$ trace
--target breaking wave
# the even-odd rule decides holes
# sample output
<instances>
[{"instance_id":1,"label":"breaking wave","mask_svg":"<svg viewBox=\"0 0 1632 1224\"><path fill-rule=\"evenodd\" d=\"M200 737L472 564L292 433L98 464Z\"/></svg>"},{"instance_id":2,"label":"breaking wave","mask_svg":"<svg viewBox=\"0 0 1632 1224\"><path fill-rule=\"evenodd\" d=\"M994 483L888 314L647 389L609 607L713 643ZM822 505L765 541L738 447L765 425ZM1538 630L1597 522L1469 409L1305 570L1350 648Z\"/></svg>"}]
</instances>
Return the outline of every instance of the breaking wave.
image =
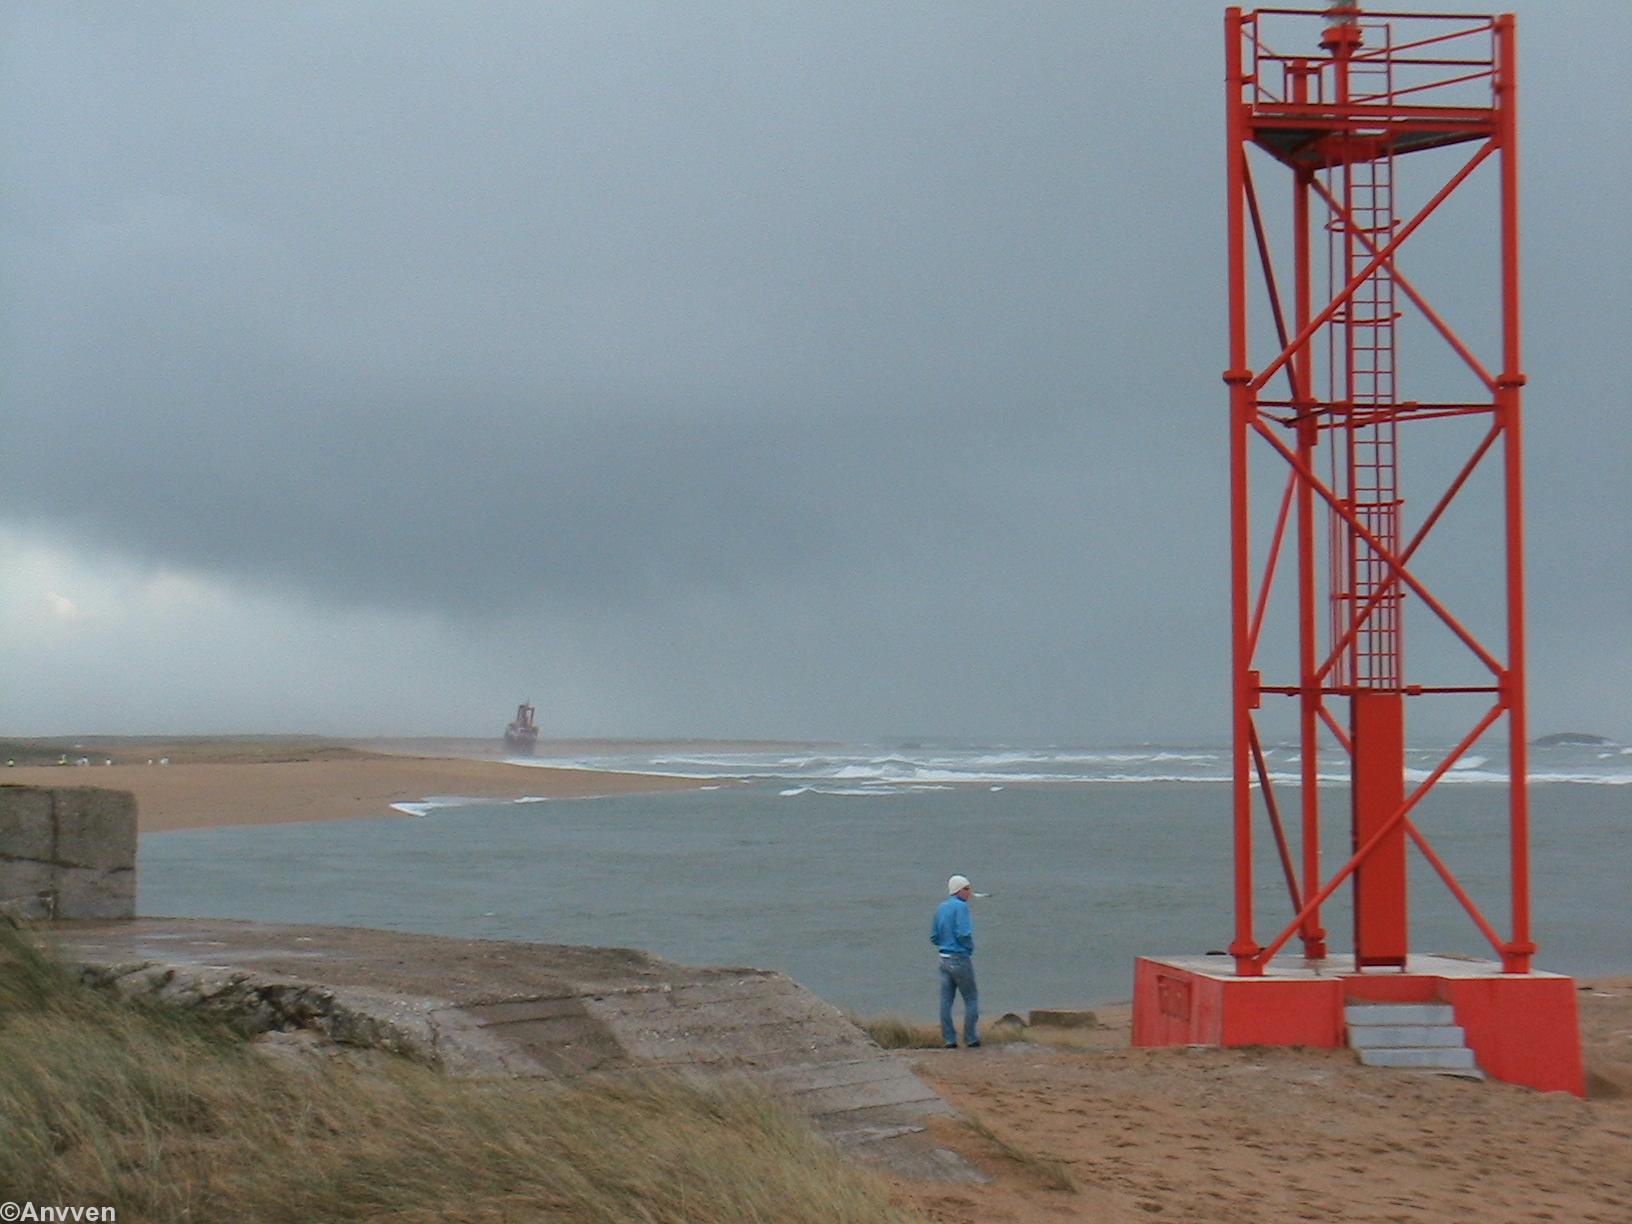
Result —
<instances>
[{"instance_id":1,"label":"breaking wave","mask_svg":"<svg viewBox=\"0 0 1632 1224\"><path fill-rule=\"evenodd\" d=\"M431 796L416 802L400 802L389 804L390 809L414 817L425 817L438 810L474 806L502 806L543 803L551 801L546 796L526 796L511 800L497 800L489 798L466 796Z\"/></svg>"},{"instance_id":2,"label":"breaking wave","mask_svg":"<svg viewBox=\"0 0 1632 1224\"><path fill-rule=\"evenodd\" d=\"M1224 784L1231 778L1231 754L1227 748L1154 746L898 745L826 745L770 751L692 749L521 760L521 764L722 782L728 780L776 786L783 798L814 794L861 797L914 793L966 786L1070 786L1088 784ZM1531 782L1601 785L1632 785L1631 750L1536 750L1531 757ZM1507 780L1503 759L1469 753L1444 772L1442 784L1503 786ZM1265 747L1273 785L1295 786L1301 783L1299 747L1280 743ZM1449 747L1408 749L1405 775L1409 784L1423 781L1438 767ZM1318 784L1336 786L1350 782L1346 760L1338 750L1322 754Z\"/></svg>"}]
</instances>

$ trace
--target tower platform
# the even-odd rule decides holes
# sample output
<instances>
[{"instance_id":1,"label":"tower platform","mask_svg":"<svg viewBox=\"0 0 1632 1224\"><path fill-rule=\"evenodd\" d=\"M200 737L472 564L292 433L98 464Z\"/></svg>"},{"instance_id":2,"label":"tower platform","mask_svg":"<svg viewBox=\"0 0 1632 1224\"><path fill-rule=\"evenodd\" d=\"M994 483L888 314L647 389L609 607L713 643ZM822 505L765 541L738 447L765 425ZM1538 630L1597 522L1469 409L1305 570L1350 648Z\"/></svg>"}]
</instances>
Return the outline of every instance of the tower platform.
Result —
<instances>
[{"instance_id":1,"label":"tower platform","mask_svg":"<svg viewBox=\"0 0 1632 1224\"><path fill-rule=\"evenodd\" d=\"M1352 956L1335 956L1316 961L1293 957L1273 959L1260 977L1237 976L1229 956L1140 957L1136 960L1132 1043L1141 1047L1192 1045L1232 1047L1254 1045L1338 1048L1347 1045L1344 1007L1356 1003L1444 1003L1450 1005L1479 1067L1488 1077L1543 1090L1585 1095L1574 979L1540 971L1509 975L1494 961L1411 955L1403 969L1355 971Z\"/></svg>"}]
</instances>

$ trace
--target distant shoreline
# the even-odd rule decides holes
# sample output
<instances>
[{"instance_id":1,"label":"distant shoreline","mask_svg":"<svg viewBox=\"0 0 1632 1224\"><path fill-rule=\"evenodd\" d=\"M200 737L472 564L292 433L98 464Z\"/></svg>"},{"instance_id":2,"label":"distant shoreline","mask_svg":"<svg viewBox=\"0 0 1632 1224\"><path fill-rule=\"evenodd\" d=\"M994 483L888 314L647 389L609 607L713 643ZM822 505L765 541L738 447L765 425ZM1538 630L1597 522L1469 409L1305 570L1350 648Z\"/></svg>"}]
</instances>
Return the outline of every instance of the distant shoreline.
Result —
<instances>
[{"instance_id":1,"label":"distant shoreline","mask_svg":"<svg viewBox=\"0 0 1632 1224\"><path fill-rule=\"evenodd\" d=\"M560 799L694 789L708 783L702 780L512 764L499 759L413 753L407 740L397 752L362 749L352 741L283 737L88 737L3 741L0 753L20 763L0 773L0 784L54 787L92 786L131 791L137 798L139 832L148 833L197 828L407 816L391 805L417 803L437 795L511 802L526 797Z\"/></svg>"},{"instance_id":2,"label":"distant shoreline","mask_svg":"<svg viewBox=\"0 0 1632 1224\"><path fill-rule=\"evenodd\" d=\"M1169 765L1171 749L1155 749L1133 765L1126 749L1092 750L1084 757L1015 757L1007 750L924 749L811 741L698 738L545 740L536 745L535 763L518 764L498 736L347 739L287 735L95 736L0 739L1 783L126 789L136 794L142 831L416 815L445 798L506 802L525 798L564 799L741 785L746 776L786 780L783 795L805 793L877 796L927 789L1088 787L1157 784L1220 786L1229 784L1222 747ZM1544 771L1532 766L1530 784L1632 785L1622 748L1611 766ZM1444 778L1445 784L1501 784L1474 755Z\"/></svg>"}]
</instances>

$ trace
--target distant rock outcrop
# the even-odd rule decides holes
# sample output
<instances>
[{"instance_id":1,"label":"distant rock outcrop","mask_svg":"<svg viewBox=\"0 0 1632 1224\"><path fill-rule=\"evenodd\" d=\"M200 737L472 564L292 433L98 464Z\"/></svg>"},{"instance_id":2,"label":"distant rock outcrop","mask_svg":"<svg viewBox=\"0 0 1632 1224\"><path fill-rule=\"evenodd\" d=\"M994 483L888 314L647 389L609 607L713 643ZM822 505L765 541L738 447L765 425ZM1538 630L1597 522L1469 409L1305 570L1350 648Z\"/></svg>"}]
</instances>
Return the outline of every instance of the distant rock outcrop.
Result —
<instances>
[{"instance_id":1,"label":"distant rock outcrop","mask_svg":"<svg viewBox=\"0 0 1632 1224\"><path fill-rule=\"evenodd\" d=\"M1542 748L1560 746L1612 746L1614 741L1602 736L1589 733L1567 731L1545 736L1532 741L1532 746Z\"/></svg>"}]
</instances>

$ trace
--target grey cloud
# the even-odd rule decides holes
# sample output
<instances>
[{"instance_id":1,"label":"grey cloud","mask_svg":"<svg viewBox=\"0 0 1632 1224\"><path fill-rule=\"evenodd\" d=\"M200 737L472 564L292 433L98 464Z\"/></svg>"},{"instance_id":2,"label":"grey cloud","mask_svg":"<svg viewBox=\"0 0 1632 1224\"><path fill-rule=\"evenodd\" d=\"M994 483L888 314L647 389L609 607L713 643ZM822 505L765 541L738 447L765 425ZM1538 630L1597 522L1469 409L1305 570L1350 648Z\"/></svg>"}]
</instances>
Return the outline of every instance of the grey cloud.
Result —
<instances>
[{"instance_id":1,"label":"grey cloud","mask_svg":"<svg viewBox=\"0 0 1632 1224\"><path fill-rule=\"evenodd\" d=\"M532 613L550 624L551 648L672 675L630 682L629 708L681 710L702 689L734 729L769 733L940 724L951 730L1199 732L1214 727L1224 663L1219 11L1198 3L984 10L949 5L693 6L522 5L11 7L0 21L5 232L0 247L8 444L0 458L0 517L152 562L193 567L296 599L498 625ZM1627 91L1582 108L1559 51L1612 16L1612 4L1561 13L1524 5L1534 371L1533 507L1548 588L1534 599L1541 649L1563 676L1590 665L1546 635L1608 620L1625 626L1627 565L1578 564L1583 518L1628 509L1626 475L1546 423L1551 402L1570 401L1570 434L1608 427L1626 403L1624 354L1600 360L1627 282L1584 266L1590 251L1626 253L1625 219L1590 213L1563 181L1591 149L1608 199L1632 182L1625 152L1593 146L1581 128L1609 129Z\"/></svg>"}]
</instances>

